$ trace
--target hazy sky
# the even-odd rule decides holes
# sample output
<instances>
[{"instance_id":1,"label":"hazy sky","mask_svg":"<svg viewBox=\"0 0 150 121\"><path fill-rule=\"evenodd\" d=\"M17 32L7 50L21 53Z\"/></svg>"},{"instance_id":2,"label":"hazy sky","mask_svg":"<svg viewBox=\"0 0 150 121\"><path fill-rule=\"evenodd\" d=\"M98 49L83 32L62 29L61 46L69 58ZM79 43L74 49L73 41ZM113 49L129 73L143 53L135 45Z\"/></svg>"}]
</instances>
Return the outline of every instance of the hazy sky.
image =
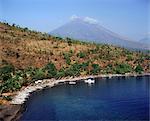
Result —
<instances>
[{"instance_id":1,"label":"hazy sky","mask_svg":"<svg viewBox=\"0 0 150 121\"><path fill-rule=\"evenodd\" d=\"M149 33L150 35L150 24L148 24L148 20L150 20L150 15L149 17L150 11L150 0L0 0L0 20L3 21L5 20L10 23L15 23L19 25L24 27L28 27L31 29L33 29L44 32L49 32L54 29L64 24L69 21L71 16L75 15L83 17L90 17L96 19L100 24L109 29L115 32L132 39L137 40L141 39Z\"/></svg>"}]
</instances>

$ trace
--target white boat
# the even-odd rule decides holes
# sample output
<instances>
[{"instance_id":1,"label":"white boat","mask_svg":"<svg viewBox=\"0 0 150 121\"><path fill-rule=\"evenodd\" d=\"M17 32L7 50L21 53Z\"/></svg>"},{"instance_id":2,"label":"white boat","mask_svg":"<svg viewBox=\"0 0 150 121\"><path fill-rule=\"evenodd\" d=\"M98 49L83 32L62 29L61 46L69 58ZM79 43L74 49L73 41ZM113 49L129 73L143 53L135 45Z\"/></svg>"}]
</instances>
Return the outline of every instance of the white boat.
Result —
<instances>
[{"instance_id":1,"label":"white boat","mask_svg":"<svg viewBox=\"0 0 150 121\"><path fill-rule=\"evenodd\" d=\"M37 80L39 81L35 81L35 84L42 83L42 80Z\"/></svg>"},{"instance_id":2,"label":"white boat","mask_svg":"<svg viewBox=\"0 0 150 121\"><path fill-rule=\"evenodd\" d=\"M88 79L83 81L86 83L91 84L95 83L95 80L93 79Z\"/></svg>"},{"instance_id":3,"label":"white boat","mask_svg":"<svg viewBox=\"0 0 150 121\"><path fill-rule=\"evenodd\" d=\"M74 85L76 84L76 82L70 81L69 84Z\"/></svg>"}]
</instances>

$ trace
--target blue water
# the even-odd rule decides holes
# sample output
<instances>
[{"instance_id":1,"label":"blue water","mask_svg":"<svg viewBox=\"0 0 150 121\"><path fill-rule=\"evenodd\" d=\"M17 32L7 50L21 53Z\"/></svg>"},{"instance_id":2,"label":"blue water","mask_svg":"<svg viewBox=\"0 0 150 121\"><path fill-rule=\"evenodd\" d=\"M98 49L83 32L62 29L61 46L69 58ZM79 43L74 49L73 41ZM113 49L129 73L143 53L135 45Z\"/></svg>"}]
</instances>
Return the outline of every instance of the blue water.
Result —
<instances>
[{"instance_id":1,"label":"blue water","mask_svg":"<svg viewBox=\"0 0 150 121\"><path fill-rule=\"evenodd\" d=\"M23 114L21 120L78 120L116 120L134 120L136 121L149 120L149 106L150 76L144 76L142 77L131 77L125 78L121 77L117 77L110 79L96 79L96 83L93 85L89 85L81 81L75 85L71 85L67 84L59 85L50 89L46 89L32 94L28 101L26 105L27 106L26 110Z\"/></svg>"}]
</instances>

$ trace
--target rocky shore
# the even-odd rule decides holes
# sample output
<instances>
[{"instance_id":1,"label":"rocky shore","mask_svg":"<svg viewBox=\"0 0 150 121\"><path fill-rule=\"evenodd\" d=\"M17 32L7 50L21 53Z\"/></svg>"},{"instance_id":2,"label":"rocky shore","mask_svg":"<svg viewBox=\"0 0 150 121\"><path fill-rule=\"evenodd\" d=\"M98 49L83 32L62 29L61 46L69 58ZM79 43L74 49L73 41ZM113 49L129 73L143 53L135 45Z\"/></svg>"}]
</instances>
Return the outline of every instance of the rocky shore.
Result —
<instances>
[{"instance_id":1,"label":"rocky shore","mask_svg":"<svg viewBox=\"0 0 150 121\"><path fill-rule=\"evenodd\" d=\"M0 106L0 121L19 121L20 118L22 113L24 112L25 108L24 106L26 105L21 105L17 104L19 105L6 105Z\"/></svg>"},{"instance_id":2,"label":"rocky shore","mask_svg":"<svg viewBox=\"0 0 150 121\"><path fill-rule=\"evenodd\" d=\"M139 76L150 75L149 73L144 73L146 74L127 74L123 75L119 74L110 74L106 75L90 76L83 77L71 78L73 77L63 79L61 80L49 79L39 80L35 82L35 83L31 85L26 87L27 88L22 89L19 91L17 93L13 98L13 101L12 99L11 104L23 104L29 96L31 92L35 92L33 91L44 89L45 87L49 87L50 88L60 83L62 83L74 81L84 80L90 78L107 78L118 77L127 76L125 77L130 76Z\"/></svg>"},{"instance_id":3,"label":"rocky shore","mask_svg":"<svg viewBox=\"0 0 150 121\"><path fill-rule=\"evenodd\" d=\"M0 106L0 120L5 121L10 121L15 120L15 121L19 119L24 109L24 104L27 100L27 97L28 99L32 91L33 92L37 90L41 90L47 87L50 88L61 83L73 82L83 80L90 78L104 78L121 77L138 76L144 76L149 75L150 77L150 73L145 73L143 74L127 74L123 75L119 74L115 74L101 75L93 76L79 77L75 78L71 77L62 79L61 80L49 79L39 80L35 82L35 83L21 89L20 91L16 92L15 96L13 97L12 101L11 101L9 106Z\"/></svg>"}]
</instances>

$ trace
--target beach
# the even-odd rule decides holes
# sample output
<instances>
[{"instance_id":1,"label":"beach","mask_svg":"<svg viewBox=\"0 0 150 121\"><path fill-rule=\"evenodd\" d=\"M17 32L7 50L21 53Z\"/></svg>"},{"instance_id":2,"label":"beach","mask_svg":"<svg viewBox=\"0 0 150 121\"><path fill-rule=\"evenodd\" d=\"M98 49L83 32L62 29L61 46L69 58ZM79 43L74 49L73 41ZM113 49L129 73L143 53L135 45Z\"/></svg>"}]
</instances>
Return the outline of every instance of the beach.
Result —
<instances>
[{"instance_id":1,"label":"beach","mask_svg":"<svg viewBox=\"0 0 150 121\"><path fill-rule=\"evenodd\" d=\"M150 73L146 73L142 74L124 74L126 75L118 74L112 74L104 75L90 76L80 77L72 78L74 77L65 78L60 80L50 79L39 80L35 82L35 83L28 86L22 89L15 94L17 95L15 95L10 103L13 104L23 104L29 96L31 92L33 92L37 90L41 90L47 87L50 88L54 86L55 86L60 83L71 82L77 81L84 80L91 78L106 78L119 77L126 76L124 77L133 76L141 76L150 75Z\"/></svg>"}]
</instances>

